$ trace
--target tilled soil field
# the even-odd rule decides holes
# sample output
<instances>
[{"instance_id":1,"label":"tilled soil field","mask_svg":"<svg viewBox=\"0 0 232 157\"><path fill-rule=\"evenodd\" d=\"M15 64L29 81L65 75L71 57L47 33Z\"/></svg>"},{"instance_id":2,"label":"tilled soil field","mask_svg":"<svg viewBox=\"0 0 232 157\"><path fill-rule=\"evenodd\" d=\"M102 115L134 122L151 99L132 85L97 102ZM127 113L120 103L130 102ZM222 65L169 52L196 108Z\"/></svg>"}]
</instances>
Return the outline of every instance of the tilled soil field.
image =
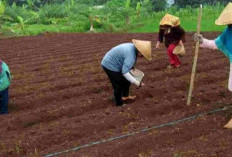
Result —
<instances>
[{"instance_id":1,"label":"tilled soil field","mask_svg":"<svg viewBox=\"0 0 232 157\"><path fill-rule=\"evenodd\" d=\"M232 95L227 88L229 69L229 61L221 52L214 50L200 49L191 107L186 105L193 60L195 49L195 44L192 39L193 33L187 33L187 40L185 44L186 55L180 59L182 63L180 69L167 69L168 59L164 45L159 50L155 49L157 34L47 34L31 37L24 37L0 40L0 58L8 64L13 76L13 80L10 90L9 115L0 115L0 157L28 157L43 156L82 157L190 157L194 156L201 157L230 157L232 153L232 130L223 129L223 125L228 121L231 115L231 109L190 119L176 123L165 124L219 108L232 105ZM114 106L113 97L113 91L110 83L100 64L103 57L108 50L121 43L130 42L133 38L152 41L153 60L149 61L144 58L138 58L136 67L145 72L144 82L146 85L138 90L133 84L130 93L137 95L136 101L126 102L127 106L119 107ZM210 39L216 38L219 33L203 33L203 35Z\"/></svg>"}]
</instances>

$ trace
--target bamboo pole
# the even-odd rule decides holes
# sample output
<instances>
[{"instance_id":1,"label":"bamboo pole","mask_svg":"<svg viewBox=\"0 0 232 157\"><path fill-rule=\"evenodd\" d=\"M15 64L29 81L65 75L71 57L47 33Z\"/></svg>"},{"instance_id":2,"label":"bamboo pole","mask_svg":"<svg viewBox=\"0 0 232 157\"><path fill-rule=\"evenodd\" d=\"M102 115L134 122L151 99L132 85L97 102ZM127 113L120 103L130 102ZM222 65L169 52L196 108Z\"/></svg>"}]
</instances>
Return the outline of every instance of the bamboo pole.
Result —
<instances>
[{"instance_id":1,"label":"bamboo pole","mask_svg":"<svg viewBox=\"0 0 232 157\"><path fill-rule=\"evenodd\" d=\"M192 93L194 85L194 81L196 70L197 63L198 57L200 43L199 42L200 41L196 42L195 55L193 63L192 72L191 77L190 86L187 99L187 105L189 106L191 102ZM202 13L202 5L200 5L198 18L197 29L197 33L200 34L201 25Z\"/></svg>"}]
</instances>

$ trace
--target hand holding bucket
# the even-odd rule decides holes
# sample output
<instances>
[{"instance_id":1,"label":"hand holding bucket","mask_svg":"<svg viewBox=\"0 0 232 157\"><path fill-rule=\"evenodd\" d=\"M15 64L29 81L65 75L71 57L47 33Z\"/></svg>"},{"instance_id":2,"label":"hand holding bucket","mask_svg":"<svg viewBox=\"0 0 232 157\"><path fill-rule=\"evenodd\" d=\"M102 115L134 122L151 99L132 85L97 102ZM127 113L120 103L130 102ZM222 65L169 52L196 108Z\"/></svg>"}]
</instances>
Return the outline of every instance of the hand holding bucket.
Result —
<instances>
[{"instance_id":1,"label":"hand holding bucket","mask_svg":"<svg viewBox=\"0 0 232 157\"><path fill-rule=\"evenodd\" d=\"M142 82L142 80L144 76L144 74L141 70L137 69L132 69L131 68L130 73L139 83L140 81L140 87L144 85Z\"/></svg>"}]
</instances>

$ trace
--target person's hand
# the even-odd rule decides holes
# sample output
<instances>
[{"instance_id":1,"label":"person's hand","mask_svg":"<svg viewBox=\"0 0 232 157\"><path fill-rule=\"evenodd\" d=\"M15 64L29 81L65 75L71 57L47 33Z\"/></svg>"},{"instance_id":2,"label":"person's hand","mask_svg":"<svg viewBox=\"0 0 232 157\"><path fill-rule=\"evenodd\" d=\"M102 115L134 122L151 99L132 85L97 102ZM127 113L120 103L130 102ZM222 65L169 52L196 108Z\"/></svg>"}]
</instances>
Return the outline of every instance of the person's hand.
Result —
<instances>
[{"instance_id":1,"label":"person's hand","mask_svg":"<svg viewBox=\"0 0 232 157\"><path fill-rule=\"evenodd\" d=\"M142 82L141 81L138 87L141 87L146 85Z\"/></svg>"},{"instance_id":2,"label":"person's hand","mask_svg":"<svg viewBox=\"0 0 232 157\"><path fill-rule=\"evenodd\" d=\"M157 49L161 48L160 47L160 41L157 41L156 46Z\"/></svg>"},{"instance_id":3,"label":"person's hand","mask_svg":"<svg viewBox=\"0 0 232 157\"><path fill-rule=\"evenodd\" d=\"M197 42L202 43L203 41L203 36L201 34L195 33L194 36L194 41Z\"/></svg>"},{"instance_id":4,"label":"person's hand","mask_svg":"<svg viewBox=\"0 0 232 157\"><path fill-rule=\"evenodd\" d=\"M183 45L183 43L181 39L179 42L179 45Z\"/></svg>"},{"instance_id":5,"label":"person's hand","mask_svg":"<svg viewBox=\"0 0 232 157\"><path fill-rule=\"evenodd\" d=\"M142 81L140 84L140 87L145 86L145 85Z\"/></svg>"}]
</instances>

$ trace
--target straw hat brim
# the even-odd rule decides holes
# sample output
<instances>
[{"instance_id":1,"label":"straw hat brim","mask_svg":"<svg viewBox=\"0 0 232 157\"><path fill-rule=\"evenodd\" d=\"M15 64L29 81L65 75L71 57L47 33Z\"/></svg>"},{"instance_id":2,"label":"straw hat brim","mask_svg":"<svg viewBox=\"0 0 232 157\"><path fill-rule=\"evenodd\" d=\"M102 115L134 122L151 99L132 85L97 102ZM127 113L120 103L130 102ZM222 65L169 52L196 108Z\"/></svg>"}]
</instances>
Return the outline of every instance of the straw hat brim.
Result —
<instances>
[{"instance_id":1,"label":"straw hat brim","mask_svg":"<svg viewBox=\"0 0 232 157\"><path fill-rule=\"evenodd\" d=\"M150 60L152 59L151 50L151 41L140 40L132 39L132 41L135 46L138 50L146 59Z\"/></svg>"},{"instance_id":2,"label":"straw hat brim","mask_svg":"<svg viewBox=\"0 0 232 157\"><path fill-rule=\"evenodd\" d=\"M229 3L222 12L221 14L215 22L216 25L227 25L232 24L232 4L230 1Z\"/></svg>"},{"instance_id":3,"label":"straw hat brim","mask_svg":"<svg viewBox=\"0 0 232 157\"><path fill-rule=\"evenodd\" d=\"M231 129L232 129L232 118L225 126L224 124L224 128Z\"/></svg>"}]
</instances>

